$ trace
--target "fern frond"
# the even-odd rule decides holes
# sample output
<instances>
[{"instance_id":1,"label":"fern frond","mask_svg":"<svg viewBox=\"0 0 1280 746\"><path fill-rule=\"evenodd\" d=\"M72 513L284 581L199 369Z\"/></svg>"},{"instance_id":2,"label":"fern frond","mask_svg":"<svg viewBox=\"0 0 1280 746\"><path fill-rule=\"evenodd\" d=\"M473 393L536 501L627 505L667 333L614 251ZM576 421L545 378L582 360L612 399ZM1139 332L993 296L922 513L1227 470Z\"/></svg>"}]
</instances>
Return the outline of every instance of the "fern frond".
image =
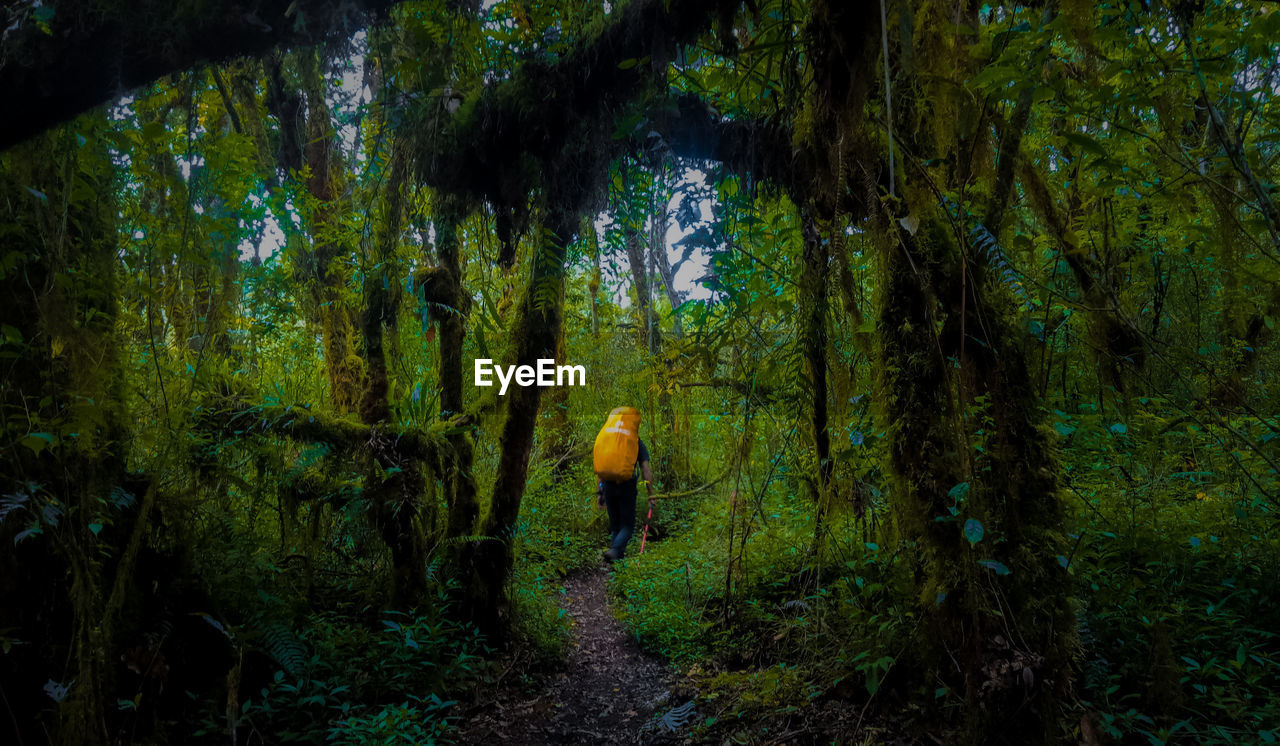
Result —
<instances>
[{"instance_id":1,"label":"fern frond","mask_svg":"<svg viewBox=\"0 0 1280 746\"><path fill-rule=\"evenodd\" d=\"M262 649L287 673L291 676L297 677L303 669L306 661L306 649L289 626L281 623L273 623L264 628L261 633L262 641Z\"/></svg>"},{"instance_id":2,"label":"fern frond","mask_svg":"<svg viewBox=\"0 0 1280 746\"><path fill-rule=\"evenodd\" d=\"M1034 304L1029 299L1019 271L1011 265L1007 255L994 235L975 217L948 198L942 197L940 203L955 222L969 226L968 234L969 242L986 265L992 268L1001 284L1010 289L1022 307L1029 309L1034 308Z\"/></svg>"},{"instance_id":3,"label":"fern frond","mask_svg":"<svg viewBox=\"0 0 1280 746\"><path fill-rule=\"evenodd\" d=\"M658 727L662 730L673 734L688 723L696 713L696 703L693 699L668 711L658 720Z\"/></svg>"},{"instance_id":4,"label":"fern frond","mask_svg":"<svg viewBox=\"0 0 1280 746\"><path fill-rule=\"evenodd\" d=\"M466 536L449 537L441 540L440 545L450 546L475 542L475 543L492 540L496 540L496 537L484 535L464 535Z\"/></svg>"}]
</instances>

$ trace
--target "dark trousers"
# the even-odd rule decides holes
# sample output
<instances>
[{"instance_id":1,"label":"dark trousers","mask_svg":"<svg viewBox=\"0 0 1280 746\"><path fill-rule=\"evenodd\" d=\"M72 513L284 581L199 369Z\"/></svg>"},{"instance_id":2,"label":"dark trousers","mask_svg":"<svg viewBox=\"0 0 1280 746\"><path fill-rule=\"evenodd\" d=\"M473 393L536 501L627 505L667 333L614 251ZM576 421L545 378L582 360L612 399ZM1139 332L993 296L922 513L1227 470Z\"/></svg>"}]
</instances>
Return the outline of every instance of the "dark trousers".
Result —
<instances>
[{"instance_id":1,"label":"dark trousers","mask_svg":"<svg viewBox=\"0 0 1280 746\"><path fill-rule=\"evenodd\" d=\"M611 548L617 558L623 557L625 548L635 531L637 499L637 491L633 482L614 485L606 483L604 491L605 502L609 518L609 531L612 543Z\"/></svg>"}]
</instances>

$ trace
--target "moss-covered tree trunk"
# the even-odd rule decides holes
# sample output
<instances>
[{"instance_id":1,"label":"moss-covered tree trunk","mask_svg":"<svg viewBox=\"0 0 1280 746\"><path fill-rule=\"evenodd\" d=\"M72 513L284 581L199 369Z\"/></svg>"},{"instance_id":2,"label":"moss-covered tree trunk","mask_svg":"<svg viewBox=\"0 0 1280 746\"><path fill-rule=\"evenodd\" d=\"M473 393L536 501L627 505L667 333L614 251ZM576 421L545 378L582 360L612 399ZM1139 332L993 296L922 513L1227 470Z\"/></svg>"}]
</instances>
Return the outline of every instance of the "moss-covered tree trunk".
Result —
<instances>
[{"instance_id":1,"label":"moss-covered tree trunk","mask_svg":"<svg viewBox=\"0 0 1280 746\"><path fill-rule=\"evenodd\" d=\"M359 346L358 320L348 297L349 260L344 242L340 205L343 172L339 148L326 101L324 79L315 50L305 50L292 57L297 67L297 83L291 85L280 60L274 60L268 75L268 105L279 123L279 163L288 174L303 179L306 194L300 206L312 247L300 253L308 286L313 321L319 324L332 408L341 415L358 411L364 372Z\"/></svg>"},{"instance_id":2,"label":"moss-covered tree trunk","mask_svg":"<svg viewBox=\"0 0 1280 746\"><path fill-rule=\"evenodd\" d=\"M107 744L107 701L113 691L115 626L136 553L127 542L104 532L112 493L124 482L124 428L115 287L119 247L113 166L102 138L103 123L86 118L77 127L50 132L6 153L0 166L1 216L10 228L0 235L0 249L18 262L2 276L7 290L1 319L22 338L3 383L6 453L11 455L3 474L5 494L20 495L42 530L40 551L59 572L49 573L50 591L70 597L71 640L45 639L47 620L20 633L62 656L50 663L67 674L56 677L70 689L58 706L57 743ZM41 608L38 596L3 600L0 606L16 611L19 605ZM146 526L148 501L133 525L133 536L140 538ZM41 575L39 565L18 568L23 574ZM112 576L104 558L117 556Z\"/></svg>"},{"instance_id":3,"label":"moss-covered tree trunk","mask_svg":"<svg viewBox=\"0 0 1280 746\"><path fill-rule=\"evenodd\" d=\"M438 201L435 218L437 267L424 274L424 299L430 304L429 311L439 324L438 343L440 387L440 417L447 420L461 415L464 407L463 382L463 349L471 301L463 289L459 229L463 207L453 198L441 196ZM454 538L473 534L479 513L476 484L473 472L474 448L469 432L453 432L447 436L448 448L442 459L442 480L448 513L446 535Z\"/></svg>"},{"instance_id":4,"label":"moss-covered tree trunk","mask_svg":"<svg viewBox=\"0 0 1280 746\"><path fill-rule=\"evenodd\" d=\"M408 154L394 144L388 157L386 181L374 215L376 222L373 256L365 284L365 303L361 323L367 373L359 407L360 420L370 427L371 436L368 443L368 469L365 476L365 491L371 503L373 522L391 553L393 581L393 604L400 608L413 607L427 588L427 540L418 521L422 506L424 485L421 462L404 454L398 446L397 439L384 429L392 423L388 397L389 385L383 328L394 329L397 310L394 294L401 281L394 273L396 250L404 223L406 178L408 170Z\"/></svg>"},{"instance_id":5,"label":"moss-covered tree trunk","mask_svg":"<svg viewBox=\"0 0 1280 746\"><path fill-rule=\"evenodd\" d=\"M1210 400L1225 407L1234 408L1248 403L1250 388L1248 384L1255 371L1267 344L1274 336L1266 321L1280 316L1280 285L1259 281L1257 272L1252 271L1242 247L1247 246L1248 237L1241 229L1242 219L1237 210L1240 188L1234 173L1221 166L1213 172L1215 181L1202 187L1204 197L1211 206L1222 252L1218 265L1222 274L1221 313L1220 330L1228 345L1226 363L1210 383ZM1223 185L1232 185L1233 191L1224 191Z\"/></svg>"},{"instance_id":6,"label":"moss-covered tree trunk","mask_svg":"<svg viewBox=\"0 0 1280 746\"><path fill-rule=\"evenodd\" d=\"M1088 314L1090 334L1093 338L1097 364L1103 379L1118 391L1123 391L1132 371L1139 370L1145 365L1146 347L1120 292L1109 280L1104 267L1088 246L1081 245L1070 219L1070 211L1063 208L1051 193L1042 175L1028 159L1022 159L1018 166L1022 185L1041 222L1060 249L1060 253L1078 286Z\"/></svg>"},{"instance_id":7,"label":"moss-covered tree trunk","mask_svg":"<svg viewBox=\"0 0 1280 746\"><path fill-rule=\"evenodd\" d=\"M406 177L408 171L407 154L398 144L389 146L386 179L373 216L375 223L374 250L369 262L364 285L364 307L361 318L361 328L367 372L359 409L362 422L371 426L390 420L388 399L389 387L386 350L384 344L384 328L395 329L397 312L396 290L400 285L400 278L396 274L397 262L396 251L404 224Z\"/></svg>"},{"instance_id":8,"label":"moss-covered tree trunk","mask_svg":"<svg viewBox=\"0 0 1280 746\"><path fill-rule=\"evenodd\" d=\"M517 386L508 391L506 411L499 442L500 454L490 507L480 532L485 538L466 544L460 557L464 588L464 604L471 619L489 639L501 639L508 623L505 587L513 562L513 534L527 479L527 471L542 393L539 386ZM518 306L511 330L514 364L534 366L539 358L553 358L561 331L563 313L564 265L567 247L577 222L577 216L553 207L548 210L543 228L544 244L532 253L530 279Z\"/></svg>"},{"instance_id":9,"label":"moss-covered tree trunk","mask_svg":"<svg viewBox=\"0 0 1280 746\"><path fill-rule=\"evenodd\" d=\"M915 661L927 679L941 683L966 701L960 739L968 743L1056 743L1058 720L1071 688L1070 652L1074 623L1066 592L1068 579L1058 560L1065 547L1063 508L1058 494L1056 457L1037 402L1004 289L975 265L962 283L962 257L949 226L940 217L928 219L915 236L895 223L881 257L881 300L878 353L879 388L889 440L895 523L902 538L914 546L919 612L926 626ZM974 339L961 350L964 336Z\"/></svg>"},{"instance_id":10,"label":"moss-covered tree trunk","mask_svg":"<svg viewBox=\"0 0 1280 746\"><path fill-rule=\"evenodd\" d=\"M572 425L569 413L569 386L556 386L547 391L542 402L544 456L552 461L552 474L554 479L558 481L565 477L573 467L573 438ZM555 358L558 364L568 364L567 329L562 325L556 347Z\"/></svg>"},{"instance_id":11,"label":"moss-covered tree trunk","mask_svg":"<svg viewBox=\"0 0 1280 746\"><path fill-rule=\"evenodd\" d=\"M657 393L653 422L657 425L650 430L650 450L653 461L653 476L657 484L667 488L677 484L679 477L676 470L676 424L670 376L673 362L670 345L661 345L661 326L655 308L655 300L651 296L648 300L651 328L650 353L659 356L654 362ZM653 158L651 166L654 176L654 197L650 217L651 225L648 255L648 274L650 293L654 282L661 280L673 310L679 306L678 296L669 284L673 282L667 257L666 233L669 220L665 164L659 158ZM674 316L672 326L672 338L678 340L682 333L678 316Z\"/></svg>"},{"instance_id":12,"label":"moss-covered tree trunk","mask_svg":"<svg viewBox=\"0 0 1280 746\"><path fill-rule=\"evenodd\" d=\"M628 228L624 230L624 242L634 289L637 296L636 315L638 327L640 331L639 344L651 354L655 354L661 342L660 333L655 320L652 305L651 285L647 265L647 248L639 230Z\"/></svg>"},{"instance_id":13,"label":"moss-covered tree trunk","mask_svg":"<svg viewBox=\"0 0 1280 746\"><path fill-rule=\"evenodd\" d=\"M944 687L964 700L951 738L962 743L1054 742L1070 683L1069 653L1074 620L1068 603L1066 571L1057 563L1063 547L1063 513L1057 490L1057 464L1031 384L1008 290L987 277L987 269L940 205L938 190L959 195L975 181L987 187L998 216L1003 211L1015 161L1006 162L994 185L988 112L977 106L962 84L980 60L969 52L978 6L913 8L891 3L889 18L903 13L895 56L907 62L913 80L889 79L894 89L893 117L868 123L864 110L871 83L883 81L879 7L817 1L808 29L815 71L811 129L798 132L813 182L798 204L813 203L821 219L834 221L844 204L833 195L851 194L850 205L868 215L878 255L877 394L888 437L892 508L899 539L911 547L922 630L903 673L923 687ZM808 237L806 286L813 286L827 262ZM899 166L890 171L884 125L892 126ZM805 347L812 367L822 349L813 343ZM921 164L931 157L940 165L928 173Z\"/></svg>"},{"instance_id":14,"label":"moss-covered tree trunk","mask_svg":"<svg viewBox=\"0 0 1280 746\"><path fill-rule=\"evenodd\" d=\"M586 220L583 229L589 237L589 243L592 254L593 267L591 276L588 285L588 289L590 296L591 330L593 339L599 339L599 303L600 287L602 280L599 238L593 222Z\"/></svg>"},{"instance_id":15,"label":"moss-covered tree trunk","mask_svg":"<svg viewBox=\"0 0 1280 746\"><path fill-rule=\"evenodd\" d=\"M815 507L815 525L813 551L820 547L824 518L830 504L832 467L828 421L828 395L827 334L829 255L826 242L820 234L817 221L807 210L802 216L802 266L800 286L800 341L808 375L810 429L814 462L807 478L812 484Z\"/></svg>"}]
</instances>

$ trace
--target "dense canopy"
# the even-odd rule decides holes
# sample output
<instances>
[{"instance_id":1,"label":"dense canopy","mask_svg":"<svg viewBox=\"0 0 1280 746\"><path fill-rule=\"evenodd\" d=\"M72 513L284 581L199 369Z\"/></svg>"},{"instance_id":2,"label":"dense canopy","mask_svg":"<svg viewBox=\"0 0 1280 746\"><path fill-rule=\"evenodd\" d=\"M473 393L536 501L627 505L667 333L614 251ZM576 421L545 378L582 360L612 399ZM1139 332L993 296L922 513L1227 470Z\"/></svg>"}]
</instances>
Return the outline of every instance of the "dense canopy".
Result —
<instances>
[{"instance_id":1,"label":"dense canopy","mask_svg":"<svg viewBox=\"0 0 1280 746\"><path fill-rule=\"evenodd\" d=\"M0 450L0 741L19 743L331 743L520 742L1262 743L1280 740L1280 356L1274 328L1280 313L1280 3L1209 0L1005 3L928 0L382 0L206 1L37 0L7 4L0 50ZM609 410L635 406L653 466L654 507L624 559L599 570L608 519L596 506L591 446ZM476 360L507 369L542 361L583 368L586 385L476 385Z\"/></svg>"}]
</instances>

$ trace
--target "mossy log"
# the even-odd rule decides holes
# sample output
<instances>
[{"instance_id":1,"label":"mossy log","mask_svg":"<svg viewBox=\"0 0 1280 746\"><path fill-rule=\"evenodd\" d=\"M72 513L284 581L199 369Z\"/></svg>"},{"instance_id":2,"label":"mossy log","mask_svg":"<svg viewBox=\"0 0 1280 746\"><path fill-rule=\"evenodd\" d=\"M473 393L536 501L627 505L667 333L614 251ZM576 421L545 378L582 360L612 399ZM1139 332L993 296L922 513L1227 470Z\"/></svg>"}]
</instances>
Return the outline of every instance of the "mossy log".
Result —
<instances>
[{"instance_id":1,"label":"mossy log","mask_svg":"<svg viewBox=\"0 0 1280 746\"><path fill-rule=\"evenodd\" d=\"M454 428L465 427L465 417L435 424L426 430L404 429L381 425L371 426L346 417L335 416L300 406L255 405L236 399L206 402L203 415L195 426L225 438L260 436L287 437L300 442L326 443L347 454L357 453L370 447L379 435L389 438L395 451L405 457L427 461L434 460L440 439Z\"/></svg>"}]
</instances>

